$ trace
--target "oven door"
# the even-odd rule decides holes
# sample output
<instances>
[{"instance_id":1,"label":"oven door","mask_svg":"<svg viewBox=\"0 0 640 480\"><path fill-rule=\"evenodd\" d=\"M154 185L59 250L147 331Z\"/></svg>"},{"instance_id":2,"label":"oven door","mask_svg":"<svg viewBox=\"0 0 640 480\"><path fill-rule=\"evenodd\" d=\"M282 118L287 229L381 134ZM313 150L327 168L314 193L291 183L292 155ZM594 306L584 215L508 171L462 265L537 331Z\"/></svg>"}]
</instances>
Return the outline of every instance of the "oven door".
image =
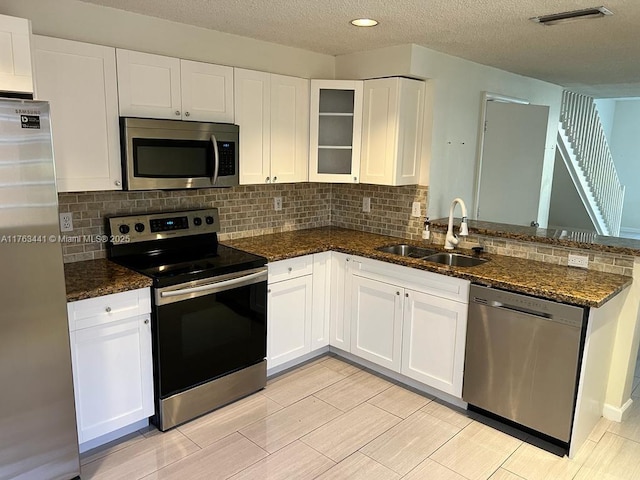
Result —
<instances>
[{"instance_id":1,"label":"oven door","mask_svg":"<svg viewBox=\"0 0 640 480\"><path fill-rule=\"evenodd\" d=\"M159 396L162 399L260 362L266 358L266 327L267 267L260 268L155 290L155 333L156 377Z\"/></svg>"}]
</instances>

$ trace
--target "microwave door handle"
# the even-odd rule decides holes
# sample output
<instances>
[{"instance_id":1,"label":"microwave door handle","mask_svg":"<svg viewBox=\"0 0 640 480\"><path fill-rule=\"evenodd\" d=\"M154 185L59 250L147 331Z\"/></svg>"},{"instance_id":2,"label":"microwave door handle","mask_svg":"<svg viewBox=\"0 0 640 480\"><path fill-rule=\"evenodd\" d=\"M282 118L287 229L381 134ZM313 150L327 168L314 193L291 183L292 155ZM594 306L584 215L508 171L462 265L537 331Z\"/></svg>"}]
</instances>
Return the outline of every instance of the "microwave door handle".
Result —
<instances>
[{"instance_id":1,"label":"microwave door handle","mask_svg":"<svg viewBox=\"0 0 640 480\"><path fill-rule=\"evenodd\" d=\"M210 140L213 145L213 154L214 152L213 165L214 169L213 176L211 180L214 186L217 182L219 171L219 154L216 136L212 134Z\"/></svg>"}]
</instances>

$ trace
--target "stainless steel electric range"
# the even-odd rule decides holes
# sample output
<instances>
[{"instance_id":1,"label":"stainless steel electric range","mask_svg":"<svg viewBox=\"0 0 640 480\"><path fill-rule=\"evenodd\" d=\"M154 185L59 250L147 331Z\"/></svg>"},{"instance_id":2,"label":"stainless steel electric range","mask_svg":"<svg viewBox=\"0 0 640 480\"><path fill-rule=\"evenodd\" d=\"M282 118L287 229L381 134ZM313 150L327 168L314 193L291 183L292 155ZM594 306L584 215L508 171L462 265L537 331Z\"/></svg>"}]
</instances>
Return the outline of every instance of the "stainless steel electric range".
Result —
<instances>
[{"instance_id":1,"label":"stainless steel electric range","mask_svg":"<svg viewBox=\"0 0 640 480\"><path fill-rule=\"evenodd\" d=\"M267 259L218 244L219 218L217 208L163 213L112 217L108 221L112 243L107 247L110 260L153 278L153 307L152 324L156 413L152 421L164 431L263 388L266 382Z\"/></svg>"}]
</instances>

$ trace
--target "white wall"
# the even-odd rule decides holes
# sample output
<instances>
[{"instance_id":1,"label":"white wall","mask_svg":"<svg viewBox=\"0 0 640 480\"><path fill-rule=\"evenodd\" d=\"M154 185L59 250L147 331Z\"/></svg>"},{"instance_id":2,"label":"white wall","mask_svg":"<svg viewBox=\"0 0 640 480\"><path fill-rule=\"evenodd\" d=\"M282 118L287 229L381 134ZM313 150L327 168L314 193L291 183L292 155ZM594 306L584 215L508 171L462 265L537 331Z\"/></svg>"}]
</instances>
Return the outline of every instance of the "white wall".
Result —
<instances>
[{"instance_id":1,"label":"white wall","mask_svg":"<svg viewBox=\"0 0 640 480\"><path fill-rule=\"evenodd\" d=\"M468 207L473 208L476 173L476 163L482 95L483 91L529 100L532 104L550 105L550 118L543 175L542 197L549 201L551 187L557 129L562 88L556 85L492 68L415 45L404 45L336 57L336 77L341 78L366 78L399 75L429 79L433 104L431 160L429 169L422 169L421 183L429 183L429 216L435 218L447 215L450 202L455 197L462 197ZM541 206L541 211L548 211L548 204Z\"/></svg>"},{"instance_id":2,"label":"white wall","mask_svg":"<svg viewBox=\"0 0 640 480\"><path fill-rule=\"evenodd\" d=\"M33 33L43 35L147 52L212 63L246 68L307 78L334 78L334 56L326 55L187 25L73 0L0 0L0 13L31 19Z\"/></svg>"},{"instance_id":3,"label":"white wall","mask_svg":"<svg viewBox=\"0 0 640 480\"><path fill-rule=\"evenodd\" d=\"M611 144L611 140L616 106L616 100L610 99L594 99L594 103L601 121L602 126L608 143Z\"/></svg>"},{"instance_id":4,"label":"white wall","mask_svg":"<svg viewBox=\"0 0 640 480\"><path fill-rule=\"evenodd\" d=\"M640 100L618 100L616 103L612 134L610 145L615 165L622 182L626 187L621 225L621 229L631 229L640 233L640 186L640 179L638 175L640 144Z\"/></svg>"},{"instance_id":5,"label":"white wall","mask_svg":"<svg viewBox=\"0 0 640 480\"><path fill-rule=\"evenodd\" d=\"M570 229L588 230L595 233L595 228L583 204L560 153L558 151L556 154L551 197L548 226L552 228L558 227Z\"/></svg>"}]
</instances>

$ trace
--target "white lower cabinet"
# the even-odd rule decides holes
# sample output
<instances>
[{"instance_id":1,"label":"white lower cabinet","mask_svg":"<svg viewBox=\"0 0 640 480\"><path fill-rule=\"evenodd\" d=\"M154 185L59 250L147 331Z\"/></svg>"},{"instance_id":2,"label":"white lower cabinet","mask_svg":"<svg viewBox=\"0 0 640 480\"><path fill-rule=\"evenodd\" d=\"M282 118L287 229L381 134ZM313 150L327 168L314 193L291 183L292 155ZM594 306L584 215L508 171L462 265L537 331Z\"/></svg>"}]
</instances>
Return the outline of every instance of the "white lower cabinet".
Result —
<instances>
[{"instance_id":1,"label":"white lower cabinet","mask_svg":"<svg viewBox=\"0 0 640 480\"><path fill-rule=\"evenodd\" d=\"M354 275L351 285L351 353L397 372L400 370L402 339L403 289L394 285Z\"/></svg>"},{"instance_id":2,"label":"white lower cabinet","mask_svg":"<svg viewBox=\"0 0 640 480\"><path fill-rule=\"evenodd\" d=\"M304 356L316 350L326 348L329 344L331 310L332 252L325 252L269 263L267 337L267 368L270 370L288 363L284 368L294 364L296 360L304 360Z\"/></svg>"},{"instance_id":3,"label":"white lower cabinet","mask_svg":"<svg viewBox=\"0 0 640 480\"><path fill-rule=\"evenodd\" d=\"M350 267L353 263L350 256L342 253L331 252L330 293L330 311L329 344L333 347L349 352L351 348L350 333L351 329L350 320L350 313L346 311L347 300L350 298L350 288L351 282Z\"/></svg>"},{"instance_id":4,"label":"white lower cabinet","mask_svg":"<svg viewBox=\"0 0 640 480\"><path fill-rule=\"evenodd\" d=\"M409 377L457 397L462 397L462 388L467 312L467 304L454 301L412 290L405 290L403 325L402 360L401 373Z\"/></svg>"},{"instance_id":5,"label":"white lower cabinet","mask_svg":"<svg viewBox=\"0 0 640 480\"><path fill-rule=\"evenodd\" d=\"M68 311L77 424L80 445L106 435L150 417L154 413L150 315L150 292L147 288L68 303Z\"/></svg>"},{"instance_id":6,"label":"white lower cabinet","mask_svg":"<svg viewBox=\"0 0 640 480\"><path fill-rule=\"evenodd\" d=\"M269 284L268 289L268 320L267 368L272 368L310 352L311 348L312 290L312 274Z\"/></svg>"},{"instance_id":7,"label":"white lower cabinet","mask_svg":"<svg viewBox=\"0 0 640 480\"><path fill-rule=\"evenodd\" d=\"M461 399L464 362L469 281L359 257L351 257L346 272L346 284L350 285L344 303L344 313L350 320L350 353Z\"/></svg>"},{"instance_id":8,"label":"white lower cabinet","mask_svg":"<svg viewBox=\"0 0 640 480\"><path fill-rule=\"evenodd\" d=\"M269 276L267 364L269 370L279 366L289 367L307 358L309 354L329 345L455 397L461 399L464 362L469 281L379 261L336 252L325 252L269 263Z\"/></svg>"}]
</instances>

